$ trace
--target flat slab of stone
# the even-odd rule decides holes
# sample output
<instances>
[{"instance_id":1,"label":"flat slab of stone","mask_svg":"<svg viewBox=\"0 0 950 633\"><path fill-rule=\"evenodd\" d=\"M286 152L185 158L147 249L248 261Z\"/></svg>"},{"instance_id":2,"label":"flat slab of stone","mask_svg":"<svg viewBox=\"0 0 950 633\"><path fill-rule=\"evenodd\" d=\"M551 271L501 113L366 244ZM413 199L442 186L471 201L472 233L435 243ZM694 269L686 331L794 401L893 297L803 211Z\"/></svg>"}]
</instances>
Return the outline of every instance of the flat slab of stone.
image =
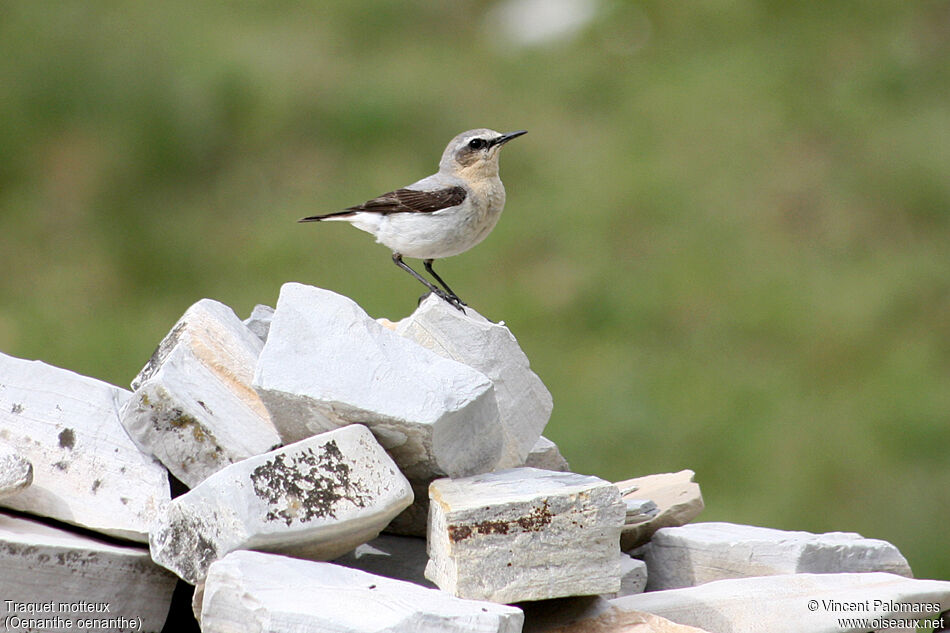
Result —
<instances>
[{"instance_id":1,"label":"flat slab of stone","mask_svg":"<svg viewBox=\"0 0 950 633\"><path fill-rule=\"evenodd\" d=\"M530 451L523 465L529 467L562 472L570 472L570 467L568 461L562 456L557 445L547 437L540 436Z\"/></svg>"},{"instance_id":2,"label":"flat slab of stone","mask_svg":"<svg viewBox=\"0 0 950 633\"><path fill-rule=\"evenodd\" d=\"M429 295L419 306L415 312L397 325L396 332L443 356L472 367L488 377L493 384L505 440L504 454L495 467L501 469L524 465L526 459L538 440L551 415L553 401L550 393L539 378L530 368L530 363L510 330L502 323L493 323L468 306L463 313L434 295Z\"/></svg>"},{"instance_id":3,"label":"flat slab of stone","mask_svg":"<svg viewBox=\"0 0 950 633\"><path fill-rule=\"evenodd\" d=\"M627 596L608 601L609 609L621 612L637 611L653 613L678 623L700 627L713 633L802 633L865 633L869 631L915 631L914 627L901 626L899 620L936 619L950 607L950 581L917 580L880 572L867 573L817 574L797 574L721 580L694 587Z\"/></svg>"},{"instance_id":4,"label":"flat slab of stone","mask_svg":"<svg viewBox=\"0 0 950 633\"><path fill-rule=\"evenodd\" d=\"M548 603L526 605L524 633L709 633L703 629L676 623L651 613L613 609L601 598L597 598L588 606L582 603L552 605Z\"/></svg>"},{"instance_id":5,"label":"flat slab of stone","mask_svg":"<svg viewBox=\"0 0 950 633\"><path fill-rule=\"evenodd\" d=\"M491 470L503 455L504 445L495 393L490 378L466 365L443 357L377 323L349 298L325 290L290 282L282 287L266 342L257 366L254 383L284 441L289 442L354 423L368 426L410 479L426 481L438 476L460 476Z\"/></svg>"},{"instance_id":6,"label":"flat slab of stone","mask_svg":"<svg viewBox=\"0 0 950 633\"><path fill-rule=\"evenodd\" d=\"M40 516L44 516L112 535L138 541L146 541L149 525L163 503L170 498L167 472L163 466L137 448L119 422L118 411L131 395L127 390L37 361L24 360L0 354L0 439L33 465L33 484L16 494L0 499L0 505Z\"/></svg>"},{"instance_id":7,"label":"flat slab of stone","mask_svg":"<svg viewBox=\"0 0 950 633\"><path fill-rule=\"evenodd\" d=\"M382 534L373 540L358 546L352 551L332 561L337 564L394 579L401 580L436 589L436 584L425 578L424 573L428 560L427 546L425 538Z\"/></svg>"},{"instance_id":8,"label":"flat slab of stone","mask_svg":"<svg viewBox=\"0 0 950 633\"><path fill-rule=\"evenodd\" d=\"M203 299L190 307L159 345L155 353L132 383L134 394L120 410L120 421L138 446L158 459L181 481L191 488L225 466L245 458L271 450L282 443L260 398L251 386L255 366L263 344L238 318L229 307L210 299Z\"/></svg>"},{"instance_id":9,"label":"flat slab of stone","mask_svg":"<svg viewBox=\"0 0 950 633\"><path fill-rule=\"evenodd\" d=\"M174 499L158 517L149 539L153 559L193 585L202 581L211 563L237 549L283 552L311 559L330 560L377 536L387 523L412 502L411 486L365 426L352 425L237 462L213 474L189 492Z\"/></svg>"},{"instance_id":10,"label":"flat slab of stone","mask_svg":"<svg viewBox=\"0 0 950 633\"><path fill-rule=\"evenodd\" d=\"M25 489L33 482L33 471L32 464L20 454L11 446L0 441L0 498L15 494Z\"/></svg>"},{"instance_id":11,"label":"flat slab of stone","mask_svg":"<svg viewBox=\"0 0 950 633\"><path fill-rule=\"evenodd\" d=\"M646 543L658 529L666 527L676 527L687 524L700 513L704 506L700 488L693 480L695 473L689 469L678 472L652 475L620 481L616 483L622 494L625 501L651 501L656 505L657 511L646 514L631 514L623 529L621 540L621 550L628 551Z\"/></svg>"},{"instance_id":12,"label":"flat slab of stone","mask_svg":"<svg viewBox=\"0 0 950 633\"><path fill-rule=\"evenodd\" d=\"M313 562L254 552L240 551L231 554L212 565L205 586L201 619L203 633L252 633L287 631L345 631L349 633L520 633L524 614L515 607L455 598L443 592L329 563Z\"/></svg>"},{"instance_id":13,"label":"flat slab of stone","mask_svg":"<svg viewBox=\"0 0 950 633\"><path fill-rule=\"evenodd\" d=\"M175 576L152 562L146 548L118 546L41 524L35 521L0 514L0 618L8 631L92 630L115 631L161 631L165 622L176 582Z\"/></svg>"},{"instance_id":14,"label":"flat slab of stone","mask_svg":"<svg viewBox=\"0 0 950 633\"><path fill-rule=\"evenodd\" d=\"M460 597L506 603L568 596L618 592L620 588L620 563L619 536L624 517L624 506L615 486L596 477L528 468L517 468L465 478L436 480L429 486L430 508L428 546L430 560L425 575L443 590Z\"/></svg>"},{"instance_id":15,"label":"flat slab of stone","mask_svg":"<svg viewBox=\"0 0 950 633\"><path fill-rule=\"evenodd\" d=\"M837 532L820 534L798 531L787 531L727 523L697 523L689 525L658 530L643 548L641 554L649 569L649 586L650 591L688 587L722 579L797 573L885 572L912 577L911 569L897 548L885 541L865 538L858 534Z\"/></svg>"}]
</instances>

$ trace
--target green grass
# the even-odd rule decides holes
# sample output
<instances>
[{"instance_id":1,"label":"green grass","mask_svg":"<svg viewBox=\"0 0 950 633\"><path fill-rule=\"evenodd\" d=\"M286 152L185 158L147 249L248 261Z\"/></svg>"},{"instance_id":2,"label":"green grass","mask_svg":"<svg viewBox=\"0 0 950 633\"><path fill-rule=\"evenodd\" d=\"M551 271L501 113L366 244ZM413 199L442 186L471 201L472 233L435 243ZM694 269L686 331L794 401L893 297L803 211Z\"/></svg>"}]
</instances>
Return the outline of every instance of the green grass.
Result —
<instances>
[{"instance_id":1,"label":"green grass","mask_svg":"<svg viewBox=\"0 0 950 633\"><path fill-rule=\"evenodd\" d=\"M370 237L343 225L295 225L297 217L347 206L430 173L447 139L466 128L529 129L529 135L506 147L501 169L508 188L508 210L493 235L476 250L440 263L440 270L462 296L489 318L507 321L555 398L555 411L545 434L558 442L576 470L614 479L694 468L708 504L702 518L812 531L849 530L895 542L921 577L950 578L950 458L950 44L947 3L616 2L574 41L524 51L501 46L483 20L489 5L427 2L159 4L6 3L0 12L0 348L126 386L182 311L202 297L218 298L246 316L255 303L274 303L281 282L302 281L352 296L373 315L400 318L412 310L420 289Z\"/></svg>"}]
</instances>

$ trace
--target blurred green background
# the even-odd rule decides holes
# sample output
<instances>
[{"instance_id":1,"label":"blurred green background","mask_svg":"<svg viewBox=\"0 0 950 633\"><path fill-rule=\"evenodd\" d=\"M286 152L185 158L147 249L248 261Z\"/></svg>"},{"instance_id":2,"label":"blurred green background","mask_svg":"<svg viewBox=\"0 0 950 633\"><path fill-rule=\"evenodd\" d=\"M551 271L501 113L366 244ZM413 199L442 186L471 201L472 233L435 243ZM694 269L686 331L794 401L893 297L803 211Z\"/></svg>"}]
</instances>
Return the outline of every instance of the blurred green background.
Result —
<instances>
[{"instance_id":1,"label":"blurred green background","mask_svg":"<svg viewBox=\"0 0 950 633\"><path fill-rule=\"evenodd\" d=\"M502 154L509 204L496 230L481 246L438 267L462 297L490 319L507 321L555 399L547 436L559 443L575 470L613 479L692 468L708 503L702 518L815 531L854 531L897 544L920 577L950 577L950 2L643 1L371 2L91 3L46 1L0 3L0 351L44 361L126 386L183 311L203 296L221 300L245 318L256 303L274 304L282 282L301 281L350 295L372 315L398 319L413 311L421 289L369 236L345 225L297 225L296 218L348 206L431 173L448 139L465 128L529 129Z\"/></svg>"}]
</instances>

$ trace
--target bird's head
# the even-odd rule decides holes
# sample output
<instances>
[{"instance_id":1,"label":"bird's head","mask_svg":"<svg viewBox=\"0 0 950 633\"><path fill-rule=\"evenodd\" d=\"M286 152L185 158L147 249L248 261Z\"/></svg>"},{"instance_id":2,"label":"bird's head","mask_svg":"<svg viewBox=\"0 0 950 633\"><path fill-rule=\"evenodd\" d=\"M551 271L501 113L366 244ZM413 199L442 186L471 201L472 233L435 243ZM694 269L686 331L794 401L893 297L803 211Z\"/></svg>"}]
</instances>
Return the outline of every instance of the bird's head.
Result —
<instances>
[{"instance_id":1,"label":"bird's head","mask_svg":"<svg viewBox=\"0 0 950 633\"><path fill-rule=\"evenodd\" d=\"M489 129L475 129L461 133L451 140L443 154L440 164L440 171L447 172L467 179L497 176L499 149L507 142L527 132L522 130L503 134Z\"/></svg>"}]
</instances>

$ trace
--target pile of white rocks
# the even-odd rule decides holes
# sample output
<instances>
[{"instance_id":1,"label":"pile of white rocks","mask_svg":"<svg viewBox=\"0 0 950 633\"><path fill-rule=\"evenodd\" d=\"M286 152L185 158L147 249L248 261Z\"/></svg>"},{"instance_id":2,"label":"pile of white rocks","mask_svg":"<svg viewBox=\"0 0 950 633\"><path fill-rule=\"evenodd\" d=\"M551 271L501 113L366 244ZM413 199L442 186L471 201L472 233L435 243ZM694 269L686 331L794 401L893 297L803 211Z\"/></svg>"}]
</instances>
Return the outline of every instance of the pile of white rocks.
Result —
<instances>
[{"instance_id":1,"label":"pile of white rocks","mask_svg":"<svg viewBox=\"0 0 950 633\"><path fill-rule=\"evenodd\" d=\"M950 608L950 582L914 580L906 561L892 545L853 534L811 534L721 523L690 523L704 507L691 470L613 482L571 472L555 445L542 436L553 401L507 327L429 296L411 316L397 323L372 319L350 299L293 282L282 287L275 309L260 306L243 322L225 305L206 298L190 307L170 331L127 390L51 366L0 355L0 507L0 583L4 622L9 630L186 630L183 615L206 632L273 631L688 632L916 630L895 626L895 620L937 620ZM176 582L194 585L193 604L169 610ZM188 491L170 498L169 473Z\"/></svg>"}]
</instances>

